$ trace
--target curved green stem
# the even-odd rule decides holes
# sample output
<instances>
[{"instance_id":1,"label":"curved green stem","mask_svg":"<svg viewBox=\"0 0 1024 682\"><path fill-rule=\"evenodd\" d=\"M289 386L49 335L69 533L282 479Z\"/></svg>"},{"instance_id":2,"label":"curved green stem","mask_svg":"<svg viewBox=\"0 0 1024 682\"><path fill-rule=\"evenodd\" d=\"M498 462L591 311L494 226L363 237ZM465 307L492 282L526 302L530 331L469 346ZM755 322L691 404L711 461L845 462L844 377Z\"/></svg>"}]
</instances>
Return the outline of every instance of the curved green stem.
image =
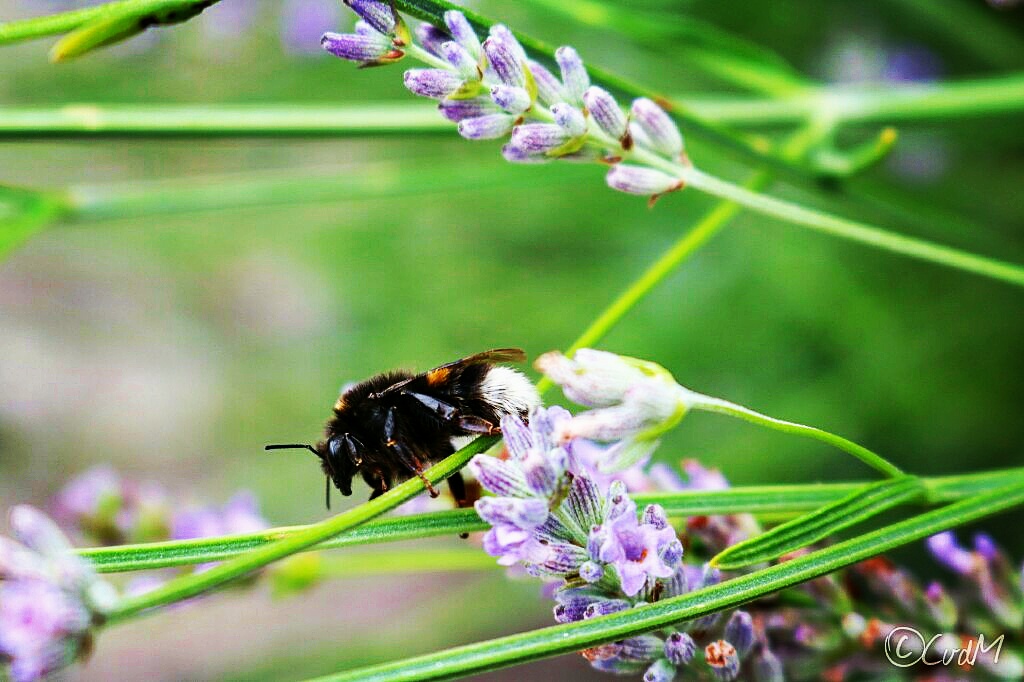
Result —
<instances>
[{"instance_id":1,"label":"curved green stem","mask_svg":"<svg viewBox=\"0 0 1024 682\"><path fill-rule=\"evenodd\" d=\"M660 504L673 517L750 513L759 516L781 517L815 510L846 497L864 486L864 482L750 486L709 491L697 490L638 494L634 496L639 505ZM77 553L90 561L100 573L110 573L154 569L221 561L305 531L309 526L275 528L255 533L208 538L82 549ZM458 534L486 530L489 526L471 509L452 510L371 520L303 551L329 549L443 536L453 537ZM920 479L926 493L919 503L932 504L953 501L1001 487L1024 478L1024 468L971 474Z\"/></svg>"},{"instance_id":2,"label":"curved green stem","mask_svg":"<svg viewBox=\"0 0 1024 682\"><path fill-rule=\"evenodd\" d=\"M774 418L728 401L683 389L684 395L683 400L692 409L723 414L734 417L781 432L808 437L826 443L851 454L873 468L890 477L902 476L904 472L874 452L850 440L818 428Z\"/></svg>"},{"instance_id":3,"label":"curved green stem","mask_svg":"<svg viewBox=\"0 0 1024 682\"><path fill-rule=\"evenodd\" d=\"M358 526L406 501L424 490L424 483L418 478L411 478L375 499L276 541L248 552L206 571L177 578L147 593L121 600L106 616L109 621L123 620L148 609L190 598L248 574L270 563L313 546ZM443 480L463 467L473 455L481 453L499 440L494 436L484 436L477 439L425 472L425 477L433 483Z\"/></svg>"},{"instance_id":4,"label":"curved green stem","mask_svg":"<svg viewBox=\"0 0 1024 682\"><path fill-rule=\"evenodd\" d=\"M996 279L1018 286L1024 286L1024 267L899 234L775 198L720 179L692 167L675 170L688 186L715 196L736 202L756 212L821 232L898 254Z\"/></svg>"}]
</instances>

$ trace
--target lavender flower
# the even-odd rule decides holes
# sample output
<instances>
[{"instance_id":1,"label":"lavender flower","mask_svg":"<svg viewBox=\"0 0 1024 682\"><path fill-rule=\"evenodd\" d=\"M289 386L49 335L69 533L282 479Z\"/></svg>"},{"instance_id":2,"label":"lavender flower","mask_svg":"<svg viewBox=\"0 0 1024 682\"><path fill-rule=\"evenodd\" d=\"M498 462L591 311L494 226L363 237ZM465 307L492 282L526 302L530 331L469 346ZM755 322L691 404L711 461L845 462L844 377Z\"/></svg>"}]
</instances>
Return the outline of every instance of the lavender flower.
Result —
<instances>
[{"instance_id":1,"label":"lavender flower","mask_svg":"<svg viewBox=\"0 0 1024 682\"><path fill-rule=\"evenodd\" d=\"M530 57L511 31L501 24L492 26L484 43L460 11L447 11L444 16L446 30L426 24L415 29L419 45L415 45L402 19L388 6L376 0L346 0L363 19L363 27L353 35L324 34L323 47L337 56L364 64L384 64L401 59L408 54L428 63L431 68L406 71L405 84L414 94L441 100L441 114L459 124L459 134L468 139L494 139L512 135L510 142L502 147L503 158L513 163L533 163L561 159L614 165L606 180L612 189L651 196L651 201L668 192L682 189L683 181L669 170L678 165L681 176L689 164L682 152L682 138L669 117L651 99L638 99L631 108L638 120L634 126L611 94L592 84L582 59L572 47L562 46L554 52L561 78ZM478 110L478 105L464 105L459 102L478 99L480 93L488 93L498 109L515 118L494 118L497 112ZM619 171L615 165L627 158L633 163ZM595 126L587 126L587 116L594 121Z\"/></svg>"},{"instance_id":2,"label":"lavender flower","mask_svg":"<svg viewBox=\"0 0 1024 682\"><path fill-rule=\"evenodd\" d=\"M0 661L9 662L11 678L17 682L42 679L69 665L88 649L94 623L101 621L104 612L112 606L116 597L111 587L97 578L90 565L72 553L70 543L50 519L33 507L17 506L10 511L10 525L18 541L0 537Z\"/></svg>"},{"instance_id":3,"label":"lavender flower","mask_svg":"<svg viewBox=\"0 0 1024 682\"><path fill-rule=\"evenodd\" d=\"M638 523L635 503L625 495L624 485L612 486L607 506L616 515L611 519L606 518L606 522L591 529L590 541L598 545L597 558L615 568L621 582L623 592L628 596L635 596L644 586L658 578L668 578L673 576L682 556L682 547L673 529L665 524L660 529L652 523Z\"/></svg>"}]
</instances>

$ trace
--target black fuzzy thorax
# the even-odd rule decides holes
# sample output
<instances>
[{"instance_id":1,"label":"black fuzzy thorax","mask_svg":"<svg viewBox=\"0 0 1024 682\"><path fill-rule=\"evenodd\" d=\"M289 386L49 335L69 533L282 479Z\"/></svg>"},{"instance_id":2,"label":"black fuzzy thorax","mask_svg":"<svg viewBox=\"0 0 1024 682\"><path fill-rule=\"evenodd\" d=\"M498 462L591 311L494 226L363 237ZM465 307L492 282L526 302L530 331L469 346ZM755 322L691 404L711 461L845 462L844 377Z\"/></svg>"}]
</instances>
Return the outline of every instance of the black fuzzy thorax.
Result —
<instances>
[{"instance_id":1,"label":"black fuzzy thorax","mask_svg":"<svg viewBox=\"0 0 1024 682\"><path fill-rule=\"evenodd\" d=\"M460 426L459 419L446 418L426 405L417 395L436 400L455 408L459 415L479 418L497 426L501 416L482 394L481 386L492 365L482 363L450 366L419 375L403 371L386 372L363 381L344 392L326 426L325 440L316 447L322 454L324 471L344 494L351 494L351 479L359 473L376 494L415 475L408 462L413 461L425 468L453 453L452 438L472 434ZM355 454L344 444L331 453L331 441L345 442L346 435L355 446ZM398 390L387 390L396 384L408 381ZM389 413L392 421L390 440L388 436Z\"/></svg>"}]
</instances>

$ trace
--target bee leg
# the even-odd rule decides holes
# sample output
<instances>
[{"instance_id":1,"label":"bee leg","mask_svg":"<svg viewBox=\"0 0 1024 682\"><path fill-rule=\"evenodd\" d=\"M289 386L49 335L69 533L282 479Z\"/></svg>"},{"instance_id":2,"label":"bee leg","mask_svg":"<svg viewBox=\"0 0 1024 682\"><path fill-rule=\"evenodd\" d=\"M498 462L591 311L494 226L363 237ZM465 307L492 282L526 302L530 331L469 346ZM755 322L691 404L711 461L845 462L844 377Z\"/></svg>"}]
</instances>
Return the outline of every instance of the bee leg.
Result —
<instances>
[{"instance_id":1,"label":"bee leg","mask_svg":"<svg viewBox=\"0 0 1024 682\"><path fill-rule=\"evenodd\" d=\"M488 421L482 418L470 415L465 415L458 417L457 422L459 427L468 434L495 435L501 433L500 428Z\"/></svg>"},{"instance_id":2,"label":"bee leg","mask_svg":"<svg viewBox=\"0 0 1024 682\"><path fill-rule=\"evenodd\" d=\"M458 508L464 508L470 506L467 495L465 481L460 472L456 472L447 479L450 491L456 502ZM466 539L469 537L468 533L463 532L459 534L459 538Z\"/></svg>"},{"instance_id":3,"label":"bee leg","mask_svg":"<svg viewBox=\"0 0 1024 682\"><path fill-rule=\"evenodd\" d=\"M388 483L381 474L374 478L372 482L368 481L372 487L373 491L369 499L372 500L380 496L389 489Z\"/></svg>"},{"instance_id":4,"label":"bee leg","mask_svg":"<svg viewBox=\"0 0 1024 682\"><path fill-rule=\"evenodd\" d=\"M425 487L432 498L436 498L440 494L423 473L424 469L422 462L412 453L400 443L396 437L395 418L395 407L390 407L386 416L384 429L387 446L396 456L399 461L403 464L423 482Z\"/></svg>"}]
</instances>

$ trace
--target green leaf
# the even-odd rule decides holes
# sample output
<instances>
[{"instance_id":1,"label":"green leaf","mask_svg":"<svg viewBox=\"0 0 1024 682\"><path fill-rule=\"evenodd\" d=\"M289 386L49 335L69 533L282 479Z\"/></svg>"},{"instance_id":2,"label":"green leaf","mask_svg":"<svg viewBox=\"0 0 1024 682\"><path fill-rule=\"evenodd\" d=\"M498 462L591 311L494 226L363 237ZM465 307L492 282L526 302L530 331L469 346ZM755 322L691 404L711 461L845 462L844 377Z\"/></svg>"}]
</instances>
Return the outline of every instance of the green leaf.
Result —
<instances>
[{"instance_id":1,"label":"green leaf","mask_svg":"<svg viewBox=\"0 0 1024 682\"><path fill-rule=\"evenodd\" d=\"M17 246L61 216L68 210L65 199L60 195L29 190L0 185L0 261Z\"/></svg>"},{"instance_id":2,"label":"green leaf","mask_svg":"<svg viewBox=\"0 0 1024 682\"><path fill-rule=\"evenodd\" d=\"M122 5L97 18L84 23L55 44L50 53L51 60L57 62L80 56L98 48L114 44L130 38L153 26L167 25L188 21L219 0L141 0L137 2Z\"/></svg>"},{"instance_id":3,"label":"green leaf","mask_svg":"<svg viewBox=\"0 0 1024 682\"><path fill-rule=\"evenodd\" d=\"M920 495L924 492L920 480L914 476L897 479L887 480L865 486L846 497L813 512L778 526L763 534L731 546L712 559L711 564L725 570L734 570L755 564L771 561L789 552L812 545L816 542Z\"/></svg>"},{"instance_id":4,"label":"green leaf","mask_svg":"<svg viewBox=\"0 0 1024 682\"><path fill-rule=\"evenodd\" d=\"M1014 484L946 506L774 566L675 597L608 615L475 643L393 662L361 668L319 678L318 682L425 680L439 680L471 675L572 652L615 641L736 607L761 597L819 577L885 552L951 528L1024 504L1024 478Z\"/></svg>"}]
</instances>

